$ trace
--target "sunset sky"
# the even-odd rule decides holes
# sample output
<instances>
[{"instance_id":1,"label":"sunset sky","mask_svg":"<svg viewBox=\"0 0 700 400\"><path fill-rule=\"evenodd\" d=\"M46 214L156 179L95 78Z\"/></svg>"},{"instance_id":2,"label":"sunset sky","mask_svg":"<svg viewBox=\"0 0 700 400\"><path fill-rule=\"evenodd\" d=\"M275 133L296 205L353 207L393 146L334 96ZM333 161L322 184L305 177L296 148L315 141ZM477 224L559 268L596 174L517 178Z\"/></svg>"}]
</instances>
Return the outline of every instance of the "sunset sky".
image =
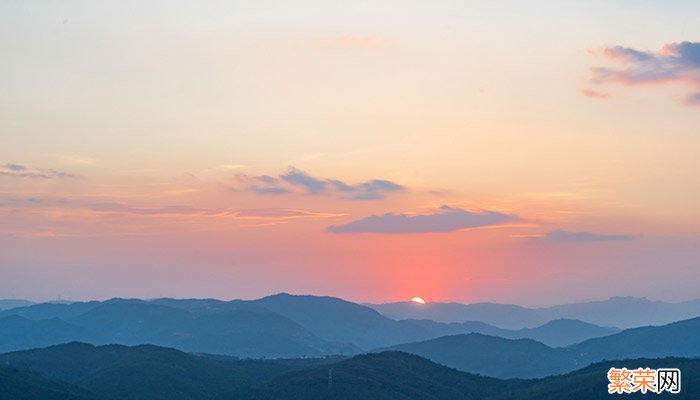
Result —
<instances>
[{"instance_id":1,"label":"sunset sky","mask_svg":"<svg viewBox=\"0 0 700 400\"><path fill-rule=\"evenodd\" d=\"M0 298L63 299L182 297L253 298L279 292L332 295L355 301L403 301L419 295L427 301L506 302L535 306L629 295L679 302L700 295L700 1L421 1L417 0L293 1L62 1L8 0L0 8Z\"/></svg>"}]
</instances>

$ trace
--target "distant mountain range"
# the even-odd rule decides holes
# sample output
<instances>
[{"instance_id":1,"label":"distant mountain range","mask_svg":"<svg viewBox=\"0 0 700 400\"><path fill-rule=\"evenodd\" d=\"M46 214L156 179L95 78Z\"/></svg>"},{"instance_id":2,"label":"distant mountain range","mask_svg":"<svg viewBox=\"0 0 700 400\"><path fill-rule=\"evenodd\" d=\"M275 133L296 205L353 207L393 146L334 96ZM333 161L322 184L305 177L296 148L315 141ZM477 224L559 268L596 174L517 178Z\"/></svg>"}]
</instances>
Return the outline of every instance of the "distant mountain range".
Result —
<instances>
[{"instance_id":1,"label":"distant mountain range","mask_svg":"<svg viewBox=\"0 0 700 400\"><path fill-rule=\"evenodd\" d=\"M347 359L325 358L318 359L248 360L201 354L190 354L171 349L148 345L131 347L115 345L97 347L79 343L0 355L0 397L4 400L230 400L236 399L257 400L367 399L376 400L524 400L547 399L588 400L608 399L606 371L612 366L634 368L639 366L680 368L683 372L681 396L650 395L656 398L700 398L700 359L667 358L617 361L597 364L564 375L535 380L503 380L466 373L437 364L421 357L400 352L386 352L362 355Z\"/></svg>"},{"instance_id":2,"label":"distant mountain range","mask_svg":"<svg viewBox=\"0 0 700 400\"><path fill-rule=\"evenodd\" d=\"M362 351L357 346L347 343L338 343L322 339L295 322L277 313L245 304L217 302L211 304L199 301L173 301L177 306L159 304L155 301L113 299L105 302L98 302L63 304L41 304L13 309L0 312L0 351L8 351L38 347L70 341L82 341L95 344L154 344L173 347L186 351L207 352L248 357L291 357L314 356L329 354L354 354Z\"/></svg>"},{"instance_id":3,"label":"distant mountain range","mask_svg":"<svg viewBox=\"0 0 700 400\"><path fill-rule=\"evenodd\" d=\"M537 327L547 322L558 319L573 319L601 326L624 328L652 325L661 325L676 321L700 316L700 299L677 303L670 303L659 301L651 301L645 298L627 297L613 297L608 300L561 305L544 308L529 308L508 304L482 303L469 304L432 302L425 304L410 302L403 302L379 304L364 304L390 318L398 320L407 319L427 319L444 323L472 321L484 322L501 328L514 330Z\"/></svg>"},{"instance_id":4,"label":"distant mountain range","mask_svg":"<svg viewBox=\"0 0 700 400\"><path fill-rule=\"evenodd\" d=\"M350 355L377 348L431 339L447 335L475 332L507 338L530 338L552 346L565 346L591 338L617 333L617 328L601 327L573 320L555 320L533 329L507 330L479 322L453 323L439 323L427 320L393 320L368 307L332 297L304 296L279 294L256 300L223 301L212 299L158 299L154 300L116 299L101 302L45 303L14 308L0 312L0 352L34 348L75 341L97 344L152 344L176 348L184 351L214 353L244 357L295 357L340 354Z\"/></svg>"},{"instance_id":5,"label":"distant mountain range","mask_svg":"<svg viewBox=\"0 0 700 400\"><path fill-rule=\"evenodd\" d=\"M507 339L474 333L470 334L447 336L420 342L399 345L377 351L399 351L417 355L443 365L467 372L501 378L536 378L571 371L577 368L575 357L570 357L566 351L552 348L531 339Z\"/></svg>"},{"instance_id":6,"label":"distant mountain range","mask_svg":"<svg viewBox=\"0 0 700 400\"><path fill-rule=\"evenodd\" d=\"M466 307L473 311L470 316L516 326L527 320L546 321L534 328L507 329L479 321L445 323L416 319L394 320L369 307L332 297L298 296L283 293L255 300L224 301L213 299L161 299L151 300L127 299L66 303L45 303L22 306L0 311L0 352L34 348L75 341L97 344L152 344L176 348L184 351L212 353L245 357L312 357L333 354L351 355L374 349L428 340L450 335L476 333L510 339L532 339L551 347L564 347L590 339L618 333L618 329L570 319L547 320L540 311L507 305L447 305L393 304L400 308L405 306L421 312ZM635 299L614 298L605 302L558 306L547 310L575 310L585 317L595 309L609 307L616 311L624 304L639 304ZM689 313L691 301L682 306Z\"/></svg>"},{"instance_id":7,"label":"distant mountain range","mask_svg":"<svg viewBox=\"0 0 700 400\"><path fill-rule=\"evenodd\" d=\"M440 323L429 320L403 320L420 326L434 333L435 337L440 336L470 333L477 333L511 339L532 339L552 347L560 347L578 343L591 338L606 336L619 332L620 329L612 327L603 327L576 320L566 319L556 319L535 328L525 328L517 330L502 329L482 322L469 321L462 323Z\"/></svg>"},{"instance_id":8,"label":"distant mountain range","mask_svg":"<svg viewBox=\"0 0 700 400\"><path fill-rule=\"evenodd\" d=\"M28 306L36 303L30 301L18 299L0 299L0 310L4 310L19 307Z\"/></svg>"},{"instance_id":9,"label":"distant mountain range","mask_svg":"<svg viewBox=\"0 0 700 400\"><path fill-rule=\"evenodd\" d=\"M629 329L612 335L588 340L581 343L561 348L553 348L530 339L521 339L513 340L479 334L456 335L442 337L425 341L398 345L383 350L400 351L418 355L444 365L468 372L503 378L533 378L565 373L604 360L636 358L653 358L674 356L683 357L700 357L700 317L661 326L653 326Z\"/></svg>"}]
</instances>

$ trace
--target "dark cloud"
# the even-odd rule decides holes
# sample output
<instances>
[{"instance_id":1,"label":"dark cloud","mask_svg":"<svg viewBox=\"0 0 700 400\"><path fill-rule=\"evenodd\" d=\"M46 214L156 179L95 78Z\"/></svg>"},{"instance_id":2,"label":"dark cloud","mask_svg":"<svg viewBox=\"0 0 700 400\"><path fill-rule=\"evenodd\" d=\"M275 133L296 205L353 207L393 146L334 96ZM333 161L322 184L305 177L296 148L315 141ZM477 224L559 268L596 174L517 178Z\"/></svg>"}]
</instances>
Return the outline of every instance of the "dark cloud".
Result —
<instances>
[{"instance_id":1,"label":"dark cloud","mask_svg":"<svg viewBox=\"0 0 700 400\"><path fill-rule=\"evenodd\" d=\"M376 179L356 184L351 184L335 179L324 179L313 176L301 170L292 167L287 172L276 177L267 175L257 176L252 176L241 174L237 175L237 179L249 190L255 193L263 195L281 195L295 193L317 196L335 196L352 200L377 200L384 199L387 195L404 191L404 187L388 180Z\"/></svg>"},{"instance_id":2,"label":"dark cloud","mask_svg":"<svg viewBox=\"0 0 700 400\"><path fill-rule=\"evenodd\" d=\"M79 176L65 172L59 171L53 169L31 168L23 165L8 163L0 166L0 176L6 176L19 178L42 179L74 179L79 178Z\"/></svg>"},{"instance_id":3,"label":"dark cloud","mask_svg":"<svg viewBox=\"0 0 700 400\"><path fill-rule=\"evenodd\" d=\"M635 239L631 236L627 235L602 234L589 232L575 232L560 230L556 230L548 233L543 237L543 239L554 242L567 243L588 243L593 242L616 241L625 241Z\"/></svg>"},{"instance_id":4,"label":"dark cloud","mask_svg":"<svg viewBox=\"0 0 700 400\"><path fill-rule=\"evenodd\" d=\"M666 44L657 52L642 51L630 48L619 46L605 48L599 53L615 63L615 67L598 67L592 68L593 76L590 81L595 84L616 83L629 86L640 85L679 83L690 87L692 93L686 99L686 104L693 105L700 105L700 42L693 42L686 41Z\"/></svg>"},{"instance_id":5,"label":"dark cloud","mask_svg":"<svg viewBox=\"0 0 700 400\"><path fill-rule=\"evenodd\" d=\"M382 215L373 215L346 224L328 227L329 231L335 233L383 233L392 234L438 232L450 232L462 229L495 225L510 221L517 220L516 216L493 211L474 212L442 205L436 213L424 215L400 214L387 213Z\"/></svg>"}]
</instances>

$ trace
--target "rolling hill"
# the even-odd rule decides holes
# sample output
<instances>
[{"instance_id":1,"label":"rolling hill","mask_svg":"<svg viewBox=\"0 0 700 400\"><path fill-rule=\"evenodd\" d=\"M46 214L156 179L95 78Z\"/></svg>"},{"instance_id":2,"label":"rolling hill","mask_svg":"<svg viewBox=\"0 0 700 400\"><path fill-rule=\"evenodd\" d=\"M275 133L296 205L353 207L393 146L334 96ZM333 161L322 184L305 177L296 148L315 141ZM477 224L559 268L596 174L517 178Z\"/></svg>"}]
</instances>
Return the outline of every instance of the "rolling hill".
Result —
<instances>
[{"instance_id":1,"label":"rolling hill","mask_svg":"<svg viewBox=\"0 0 700 400\"><path fill-rule=\"evenodd\" d=\"M607 372L610 368L618 368L625 367L629 369L641 368L678 368L682 371L681 394L672 394L668 393L654 394L649 393L645 395L640 393L626 394L620 398L639 399L649 398L660 399L695 399L700 398L700 359L676 358L663 358L661 359L628 359L621 361L609 361L598 363L570 373L533 381L530 385L513 390L509 390L502 394L495 396L488 400L529 400L552 399L581 400L608 400L613 397L606 390L608 385Z\"/></svg>"},{"instance_id":2,"label":"rolling hill","mask_svg":"<svg viewBox=\"0 0 700 400\"><path fill-rule=\"evenodd\" d=\"M5 352L14 350L49 346L54 344L72 341L100 341L99 336L88 330L89 329L68 323L58 318L54 318L43 320L32 320L16 315L12 315L0 319L0 352Z\"/></svg>"},{"instance_id":3,"label":"rolling hill","mask_svg":"<svg viewBox=\"0 0 700 400\"><path fill-rule=\"evenodd\" d=\"M581 342L593 338L605 336L620 332L618 328L603 327L575 320L557 319L535 328L525 328L518 330L511 330L499 328L482 322L469 321L461 323L440 323L429 320L404 320L429 330L435 337L458 334L477 333L511 339L532 339L553 347L561 347Z\"/></svg>"},{"instance_id":4,"label":"rolling hill","mask_svg":"<svg viewBox=\"0 0 700 400\"><path fill-rule=\"evenodd\" d=\"M587 363L596 362L604 359L653 358L674 356L681 357L700 357L700 317L660 326L652 326L628 329L616 334L601 338L591 339L568 348L573 353L583 362Z\"/></svg>"},{"instance_id":5,"label":"rolling hill","mask_svg":"<svg viewBox=\"0 0 700 400\"><path fill-rule=\"evenodd\" d=\"M367 399L376 400L523 400L546 399L589 400L608 398L606 372L611 367L669 367L682 369L682 390L679 396L650 395L656 398L700 399L700 359L675 358L653 359L636 359L598 363L566 374L531 380L516 379L502 380L468 373L437 364L419 356L393 351L360 355L347 359L326 358L318 359L243 360L224 356L185 353L172 349L148 345L130 347L118 345L96 346L78 343L0 355L5 366L0 367L0 399L5 400L197 400L203 399L220 400L236 399L257 400ZM631 398L643 398L635 395L627 395Z\"/></svg>"},{"instance_id":6,"label":"rolling hill","mask_svg":"<svg viewBox=\"0 0 700 400\"><path fill-rule=\"evenodd\" d=\"M700 357L700 317L657 327L656 326L629 329L612 335L588 340L568 347L552 348L541 343L527 339L515 340L477 334L447 336L425 341L393 346L385 350L403 351L421 356L442 364L468 372L503 378L517 377L522 378L533 378L564 373L604 360L636 358L656 358L673 356L680 357Z\"/></svg>"},{"instance_id":7,"label":"rolling hill","mask_svg":"<svg viewBox=\"0 0 700 400\"><path fill-rule=\"evenodd\" d=\"M384 353L362 355L330 365L309 368L282 375L261 387L243 390L218 397L217 400L239 399L256 400L289 399L338 399L407 400L418 399L429 400L452 399L459 400L483 399L506 390L522 387L525 383L521 381L506 381L469 374L439 365L420 357L399 352L382 352Z\"/></svg>"},{"instance_id":8,"label":"rolling hill","mask_svg":"<svg viewBox=\"0 0 700 400\"><path fill-rule=\"evenodd\" d=\"M5 400L101 400L84 389L63 382L51 381L43 378L36 374L23 370L2 366L0 366L0 399Z\"/></svg>"},{"instance_id":9,"label":"rolling hill","mask_svg":"<svg viewBox=\"0 0 700 400\"><path fill-rule=\"evenodd\" d=\"M552 348L530 339L509 339L474 333L470 334L447 336L420 342L404 344L391 347L385 350L399 351L414 354L431 360L438 363L467 372L501 378L536 378L572 370L577 367L576 361L564 350Z\"/></svg>"},{"instance_id":10,"label":"rolling hill","mask_svg":"<svg viewBox=\"0 0 700 400\"><path fill-rule=\"evenodd\" d=\"M46 379L61 381L79 387L95 396L110 399L168 399L177 400L206 398L219 394L262 383L282 373L294 370L297 366L280 363L191 354L168 348L146 345L130 347L119 345L96 346L80 343L70 343L46 348L5 354L0 357L7 364L14 368L28 371Z\"/></svg>"},{"instance_id":11,"label":"rolling hill","mask_svg":"<svg viewBox=\"0 0 700 400\"><path fill-rule=\"evenodd\" d=\"M566 400L602 400L611 398L607 391L607 370L612 367L623 367L680 368L682 372L682 394L630 394L622 397L626 398L693 399L700 398L700 359L675 358L653 359L636 359L599 363L567 374L532 380L500 380L457 371L418 357L399 352L384 352L360 356L328 366L310 368L285 374L260 387L240 391L217 397L216 400L240 399L261 400L362 399L385 400L401 399L452 400L538 400L543 399ZM333 380L329 386L329 370Z\"/></svg>"}]
</instances>

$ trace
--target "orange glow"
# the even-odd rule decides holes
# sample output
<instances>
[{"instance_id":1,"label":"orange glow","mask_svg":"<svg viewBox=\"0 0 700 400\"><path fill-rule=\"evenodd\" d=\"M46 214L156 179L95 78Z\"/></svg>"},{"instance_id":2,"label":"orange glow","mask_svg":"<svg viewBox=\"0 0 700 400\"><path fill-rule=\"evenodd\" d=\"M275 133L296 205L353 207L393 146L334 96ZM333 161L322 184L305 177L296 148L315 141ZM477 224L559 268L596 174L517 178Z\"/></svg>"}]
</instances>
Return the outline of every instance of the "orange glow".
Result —
<instances>
[{"instance_id":1,"label":"orange glow","mask_svg":"<svg viewBox=\"0 0 700 400\"><path fill-rule=\"evenodd\" d=\"M423 298L419 297L413 297L411 300L412 302L421 304L425 304L425 300Z\"/></svg>"}]
</instances>

